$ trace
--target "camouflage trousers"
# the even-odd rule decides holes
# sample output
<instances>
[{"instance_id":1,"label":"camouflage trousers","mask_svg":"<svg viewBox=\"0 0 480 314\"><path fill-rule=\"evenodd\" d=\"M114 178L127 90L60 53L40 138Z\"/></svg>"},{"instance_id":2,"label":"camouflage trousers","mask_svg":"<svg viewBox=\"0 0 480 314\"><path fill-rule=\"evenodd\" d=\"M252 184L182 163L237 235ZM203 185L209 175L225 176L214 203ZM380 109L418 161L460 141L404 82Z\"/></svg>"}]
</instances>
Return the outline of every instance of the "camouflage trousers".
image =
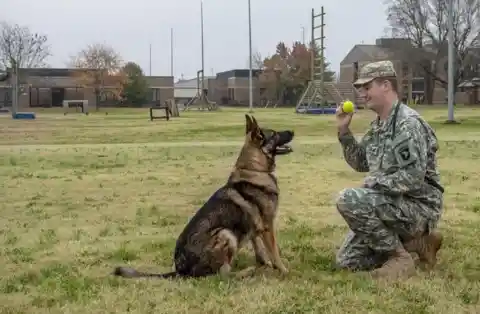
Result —
<instances>
[{"instance_id":1,"label":"camouflage trousers","mask_svg":"<svg viewBox=\"0 0 480 314\"><path fill-rule=\"evenodd\" d=\"M336 256L336 262L339 267L354 270L369 270L379 267L388 260L390 253L399 247L405 241L420 233L428 232L435 227L437 222L431 219L427 209L422 204L400 197L393 197L369 188L350 188L341 191L337 201L337 209L346 222L350 229Z\"/></svg>"}]
</instances>

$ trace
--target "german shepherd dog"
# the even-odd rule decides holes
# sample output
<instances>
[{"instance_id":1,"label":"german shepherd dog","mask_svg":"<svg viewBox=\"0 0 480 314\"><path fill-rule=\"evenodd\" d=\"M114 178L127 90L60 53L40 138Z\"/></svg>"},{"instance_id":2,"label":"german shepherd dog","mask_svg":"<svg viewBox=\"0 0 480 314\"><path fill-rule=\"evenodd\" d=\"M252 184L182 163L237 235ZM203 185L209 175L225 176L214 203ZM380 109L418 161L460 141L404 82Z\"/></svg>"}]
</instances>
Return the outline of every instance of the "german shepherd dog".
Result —
<instances>
[{"instance_id":1,"label":"german shepherd dog","mask_svg":"<svg viewBox=\"0 0 480 314\"><path fill-rule=\"evenodd\" d=\"M232 262L240 248L247 242L251 241L257 264L236 273L236 277L242 277L252 272L258 267L274 267L284 274L288 272L279 255L275 225L275 220L278 206L279 190L275 174L275 157L293 152L288 144L293 140L294 132L289 130L281 131L260 128L255 118L246 115L246 132L245 141L235 165L226 184L216 191L200 209L193 216L177 239L174 255L174 271L162 274L140 272L134 269L125 267L117 267L113 275L131 278L147 277L168 278L202 277L219 274L223 276L231 274Z\"/></svg>"}]
</instances>

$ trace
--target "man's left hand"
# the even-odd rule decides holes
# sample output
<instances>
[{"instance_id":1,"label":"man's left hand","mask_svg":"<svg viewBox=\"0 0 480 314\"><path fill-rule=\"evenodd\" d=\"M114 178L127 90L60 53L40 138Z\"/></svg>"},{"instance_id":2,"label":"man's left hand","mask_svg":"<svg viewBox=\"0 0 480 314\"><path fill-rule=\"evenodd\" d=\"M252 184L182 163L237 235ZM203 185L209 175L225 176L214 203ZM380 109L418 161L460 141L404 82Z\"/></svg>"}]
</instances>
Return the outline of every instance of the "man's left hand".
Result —
<instances>
[{"instance_id":1,"label":"man's left hand","mask_svg":"<svg viewBox=\"0 0 480 314\"><path fill-rule=\"evenodd\" d=\"M369 175L364 179L363 186L365 188L373 188L376 183L376 179L373 175Z\"/></svg>"}]
</instances>

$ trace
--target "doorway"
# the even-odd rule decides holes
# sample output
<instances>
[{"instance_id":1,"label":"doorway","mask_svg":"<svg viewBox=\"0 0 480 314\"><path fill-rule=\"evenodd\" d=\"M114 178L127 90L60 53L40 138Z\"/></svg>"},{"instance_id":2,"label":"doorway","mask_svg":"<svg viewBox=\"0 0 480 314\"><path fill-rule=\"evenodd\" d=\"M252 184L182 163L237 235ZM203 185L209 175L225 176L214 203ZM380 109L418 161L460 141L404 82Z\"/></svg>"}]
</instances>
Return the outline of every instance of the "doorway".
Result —
<instances>
[{"instance_id":1,"label":"doorway","mask_svg":"<svg viewBox=\"0 0 480 314\"><path fill-rule=\"evenodd\" d=\"M52 106L55 107L61 107L63 106L63 102L65 98L65 88L53 88L51 89L52 99Z\"/></svg>"}]
</instances>

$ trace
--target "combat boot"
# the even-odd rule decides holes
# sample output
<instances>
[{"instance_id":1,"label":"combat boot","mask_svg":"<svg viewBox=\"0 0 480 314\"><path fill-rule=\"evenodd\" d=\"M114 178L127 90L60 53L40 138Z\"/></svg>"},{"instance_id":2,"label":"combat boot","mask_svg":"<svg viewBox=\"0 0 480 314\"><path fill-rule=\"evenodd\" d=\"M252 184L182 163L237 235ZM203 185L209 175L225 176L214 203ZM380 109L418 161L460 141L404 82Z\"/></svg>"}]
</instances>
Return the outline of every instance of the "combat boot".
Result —
<instances>
[{"instance_id":1,"label":"combat boot","mask_svg":"<svg viewBox=\"0 0 480 314\"><path fill-rule=\"evenodd\" d=\"M411 276L415 274L415 264L413 259L411 255L407 252L403 246L393 251L389 258L381 267L374 270L370 272L370 273L373 278L384 279L406 279Z\"/></svg>"},{"instance_id":2,"label":"combat boot","mask_svg":"<svg viewBox=\"0 0 480 314\"><path fill-rule=\"evenodd\" d=\"M441 247L443 241L443 237L441 233L437 231L434 231L429 234L422 235L409 241L404 244L406 250L411 253L417 253L419 258L420 265L426 270L431 270L435 265L437 261L437 257L436 256L438 251Z\"/></svg>"}]
</instances>

